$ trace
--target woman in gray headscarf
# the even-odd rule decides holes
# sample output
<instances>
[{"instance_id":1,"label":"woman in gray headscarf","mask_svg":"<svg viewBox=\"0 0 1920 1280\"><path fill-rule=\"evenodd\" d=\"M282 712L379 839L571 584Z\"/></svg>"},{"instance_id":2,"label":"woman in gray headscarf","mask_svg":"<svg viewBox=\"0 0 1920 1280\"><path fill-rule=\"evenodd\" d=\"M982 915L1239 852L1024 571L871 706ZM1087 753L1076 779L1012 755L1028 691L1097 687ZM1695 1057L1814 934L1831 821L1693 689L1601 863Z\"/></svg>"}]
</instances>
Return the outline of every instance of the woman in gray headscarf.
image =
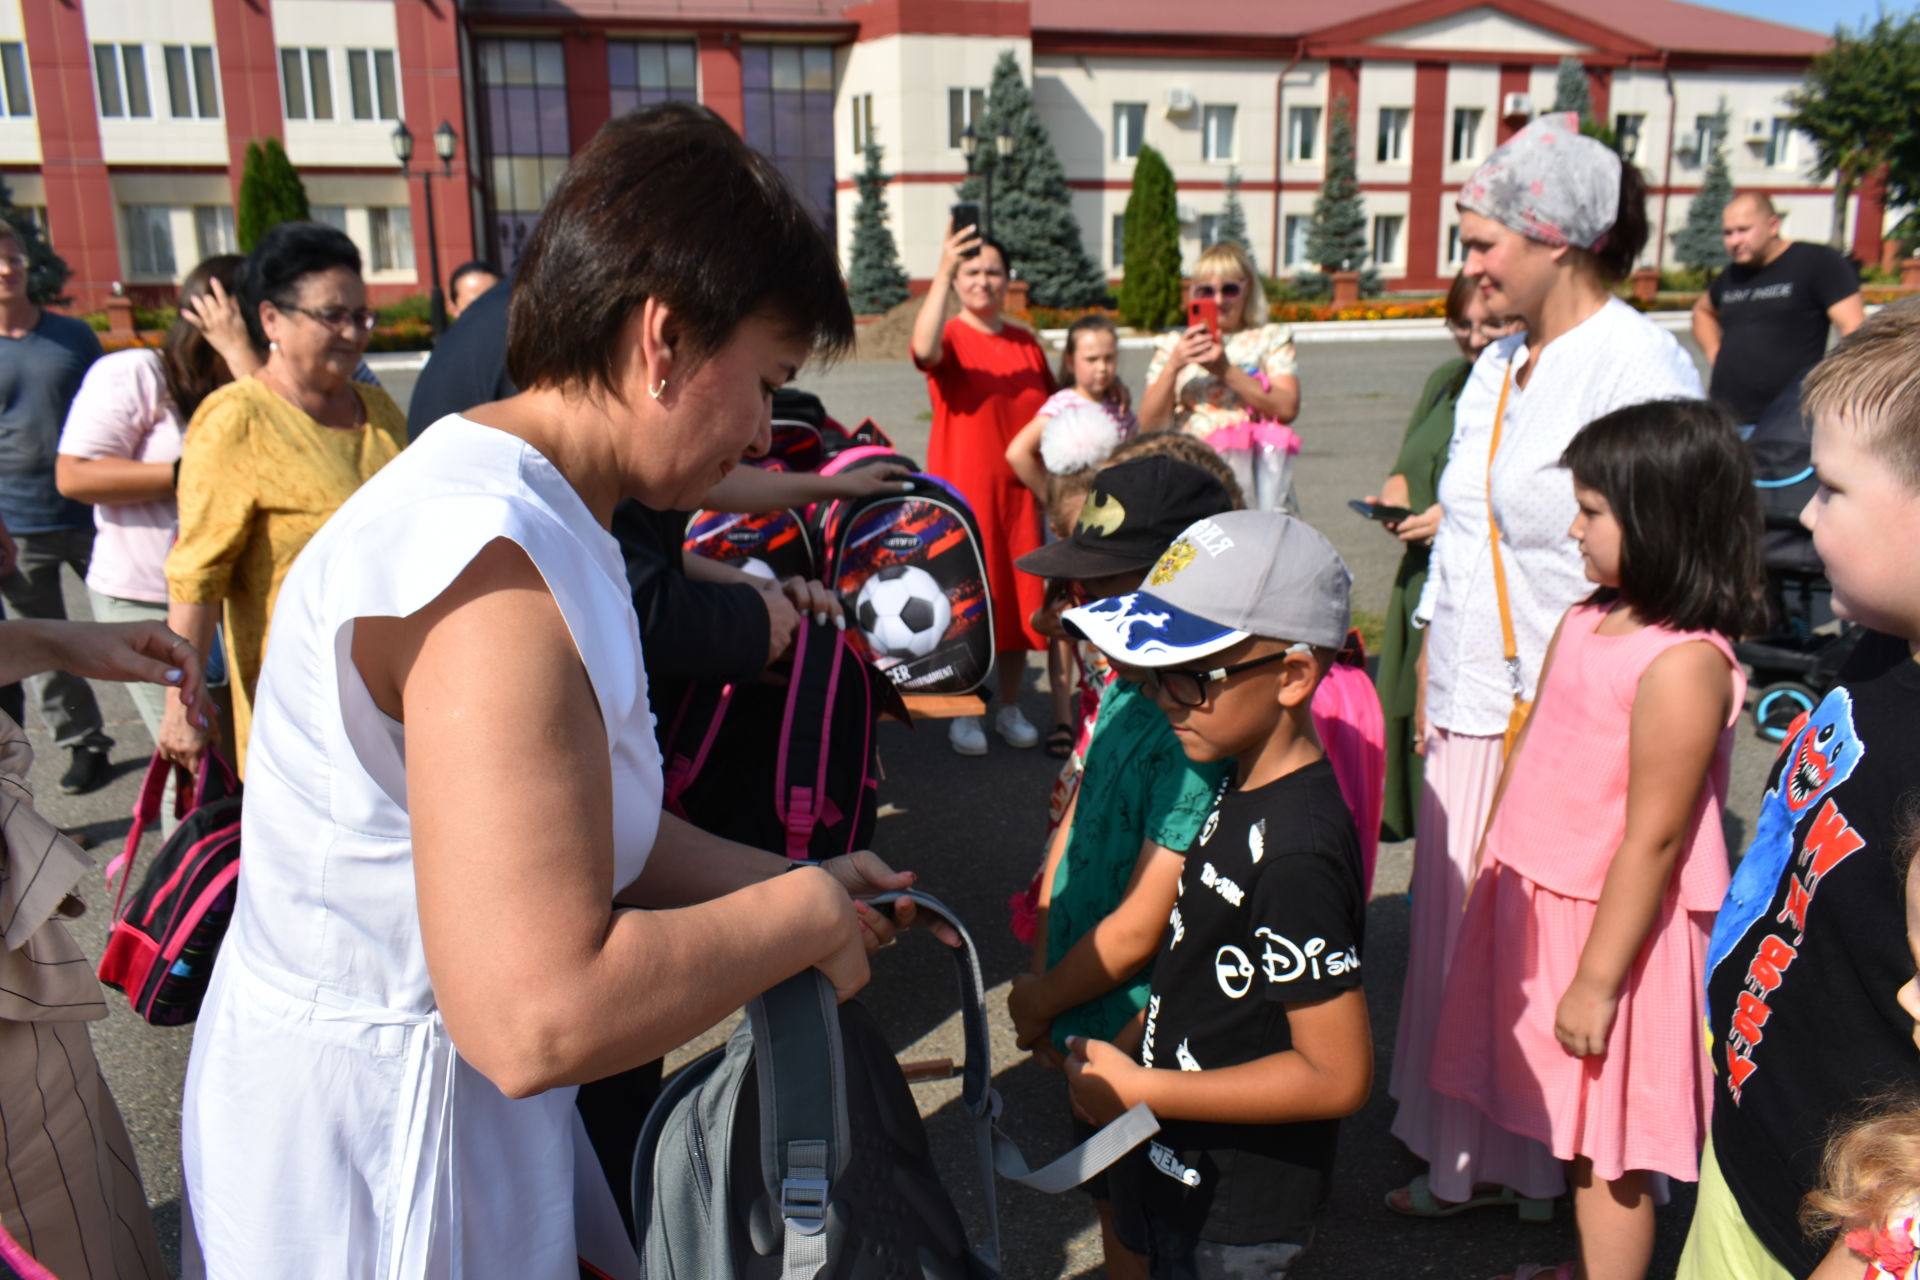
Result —
<instances>
[{"instance_id":1,"label":"woman in gray headscarf","mask_svg":"<svg viewBox=\"0 0 1920 1280\"><path fill-rule=\"evenodd\" d=\"M1676 340L1615 297L1611 287L1631 271L1647 239L1644 180L1608 146L1580 135L1573 113L1539 117L1497 149L1463 187L1458 202L1465 267L1489 313L1520 318L1525 331L1484 348L1457 403L1450 461L1440 484L1441 521L1415 623L1426 627L1415 732L1426 760L1412 880L1409 962L1390 1087L1399 1104L1393 1131L1431 1170L1386 1197L1390 1208L1416 1216L1443 1217L1477 1205L1515 1205L1524 1217L1545 1217L1564 1185L1563 1168L1543 1144L1500 1130L1469 1104L1435 1092L1427 1083L1440 999L1476 851L1493 801L1510 737L1531 701L1548 642L1564 611L1592 591L1568 529L1577 511L1571 481L1558 458L1581 426L1616 408L1649 400L1703 395L1698 370Z\"/></svg>"}]
</instances>

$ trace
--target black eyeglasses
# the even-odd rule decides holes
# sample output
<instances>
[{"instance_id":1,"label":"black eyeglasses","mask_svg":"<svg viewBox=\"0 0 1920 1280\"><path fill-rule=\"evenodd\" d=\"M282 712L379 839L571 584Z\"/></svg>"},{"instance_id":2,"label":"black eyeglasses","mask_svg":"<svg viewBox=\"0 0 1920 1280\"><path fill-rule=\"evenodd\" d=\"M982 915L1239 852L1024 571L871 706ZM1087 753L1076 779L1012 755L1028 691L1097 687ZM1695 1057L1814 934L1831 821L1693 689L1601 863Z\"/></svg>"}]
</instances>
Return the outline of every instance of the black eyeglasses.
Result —
<instances>
[{"instance_id":1,"label":"black eyeglasses","mask_svg":"<svg viewBox=\"0 0 1920 1280\"><path fill-rule=\"evenodd\" d=\"M1156 696L1163 690L1172 702L1181 707L1198 709L1208 701L1208 686L1242 672L1281 661L1292 654L1311 651L1312 646L1301 641L1280 652L1214 669L1201 671L1178 669L1139 668L1141 685L1148 696Z\"/></svg>"},{"instance_id":2,"label":"black eyeglasses","mask_svg":"<svg viewBox=\"0 0 1920 1280\"><path fill-rule=\"evenodd\" d=\"M1211 299L1217 296L1221 299L1229 301L1240 297L1245 287L1240 281L1226 281L1217 286L1210 284L1195 284L1191 286L1191 295L1197 299Z\"/></svg>"},{"instance_id":3,"label":"black eyeglasses","mask_svg":"<svg viewBox=\"0 0 1920 1280\"><path fill-rule=\"evenodd\" d=\"M369 332L377 325L377 315L373 310L366 308L349 308L339 306L317 309L288 304L279 306L282 310L296 312L312 319L328 328L337 330L345 327L351 322L356 329Z\"/></svg>"}]
</instances>

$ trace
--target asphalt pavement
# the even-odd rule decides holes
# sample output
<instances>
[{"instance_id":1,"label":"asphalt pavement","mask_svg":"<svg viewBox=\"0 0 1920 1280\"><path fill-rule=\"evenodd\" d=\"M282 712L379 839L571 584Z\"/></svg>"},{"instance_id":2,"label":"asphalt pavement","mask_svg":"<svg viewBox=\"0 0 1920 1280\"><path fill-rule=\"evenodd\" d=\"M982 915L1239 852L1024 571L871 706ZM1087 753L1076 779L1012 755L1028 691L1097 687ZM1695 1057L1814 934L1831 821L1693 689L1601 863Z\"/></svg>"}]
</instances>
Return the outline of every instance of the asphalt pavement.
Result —
<instances>
[{"instance_id":1,"label":"asphalt pavement","mask_svg":"<svg viewBox=\"0 0 1920 1280\"><path fill-rule=\"evenodd\" d=\"M944 724L882 728L883 804L874 846L893 863L919 871L923 888L948 902L967 922L981 950L992 1014L994 1079L1006 1105L1002 1121L1036 1164L1070 1145L1062 1080L1016 1052L1003 1007L1007 984L1028 958L1008 929L1008 897L1027 883L1040 858L1048 788L1057 764L1038 750L1013 751L995 739L985 759L962 759L948 750ZM1296 1269L1300 1280L1370 1277L1382 1273L1480 1280L1524 1262L1555 1262L1571 1255L1571 1213L1563 1202L1550 1226L1519 1224L1511 1214L1484 1209L1445 1221L1413 1221L1387 1211L1380 1198L1421 1168L1388 1133L1393 1106L1385 1094L1405 963L1410 845L1383 845L1367 922L1365 959L1376 1049L1376 1089L1366 1108L1343 1126L1340 1160L1326 1234ZM1382 612L1399 548L1375 526L1348 511L1345 500L1373 492L1396 453L1414 399L1431 369L1453 352L1448 342L1396 341L1301 347L1304 412L1296 425L1306 443L1295 473L1304 514L1329 536L1355 571L1355 607ZM98 1053L134 1136L147 1189L170 1256L177 1256L180 1213L178 1102L192 1030L148 1028L112 995L112 1016L93 1027ZM904 1059L962 1058L951 961L930 938L912 936L877 958L867 999ZM39 756L33 778L45 813L92 842L102 861L117 852L150 745L124 691L104 685L98 689L116 746L112 783L88 797L62 797L54 784L64 763L39 725L27 726ZM1097 1275L1099 1233L1089 1200L1077 1194L1051 1198L1012 1187L999 1194L1004 1273L1013 1279ZM873 416L910 455L924 450L929 419L924 381L905 366L851 363L800 377L843 420ZM984 1217L955 1082L916 1086L947 1179L978 1237ZM1743 722L1737 742L1730 837L1741 848L1772 753ZM1653 1275L1670 1274L1691 1212L1692 1188L1679 1185L1662 1215ZM109 900L98 890L75 932L90 955L102 949ZM1022 704L1036 724L1046 719L1045 689L1031 679ZM1125 351L1121 371L1138 395L1146 354ZM412 372L389 367L384 380L404 405L413 385ZM724 1026L670 1058L670 1069L722 1037ZM83 592L70 583L75 616L87 616Z\"/></svg>"}]
</instances>

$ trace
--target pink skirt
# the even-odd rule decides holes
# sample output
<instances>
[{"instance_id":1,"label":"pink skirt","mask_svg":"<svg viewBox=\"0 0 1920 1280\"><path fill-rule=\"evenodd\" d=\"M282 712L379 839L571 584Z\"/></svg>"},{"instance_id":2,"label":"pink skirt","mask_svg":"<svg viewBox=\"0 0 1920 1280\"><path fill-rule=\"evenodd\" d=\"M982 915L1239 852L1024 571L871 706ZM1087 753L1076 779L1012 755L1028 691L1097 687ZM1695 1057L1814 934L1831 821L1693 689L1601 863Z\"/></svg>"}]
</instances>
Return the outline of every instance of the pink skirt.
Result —
<instances>
[{"instance_id":1,"label":"pink skirt","mask_svg":"<svg viewBox=\"0 0 1920 1280\"><path fill-rule=\"evenodd\" d=\"M1711 1103L1711 1070L1702 1039L1704 961L1714 915L1681 910L1671 892L1622 990L1604 1055L1578 1058L1563 1050L1553 1033L1557 1006L1576 973L1599 904L1556 894L1497 862L1484 871L1466 910L1441 1006L1440 1033L1434 1048L1430 1082L1436 1090L1471 1104L1503 1128L1547 1144L1558 1159L1589 1158L1599 1178L1614 1181L1630 1170L1648 1170L1695 1182Z\"/></svg>"},{"instance_id":2,"label":"pink skirt","mask_svg":"<svg viewBox=\"0 0 1920 1280\"><path fill-rule=\"evenodd\" d=\"M1474 1106L1431 1089L1428 1081L1444 986L1462 917L1467 878L1501 772L1502 738L1455 735L1442 730L1428 735L1412 880L1408 964L1388 1088L1398 1104L1391 1132L1428 1165L1432 1194L1453 1201L1469 1199L1476 1184L1505 1185L1529 1197L1553 1197L1566 1190L1563 1166L1543 1144L1500 1127Z\"/></svg>"}]
</instances>

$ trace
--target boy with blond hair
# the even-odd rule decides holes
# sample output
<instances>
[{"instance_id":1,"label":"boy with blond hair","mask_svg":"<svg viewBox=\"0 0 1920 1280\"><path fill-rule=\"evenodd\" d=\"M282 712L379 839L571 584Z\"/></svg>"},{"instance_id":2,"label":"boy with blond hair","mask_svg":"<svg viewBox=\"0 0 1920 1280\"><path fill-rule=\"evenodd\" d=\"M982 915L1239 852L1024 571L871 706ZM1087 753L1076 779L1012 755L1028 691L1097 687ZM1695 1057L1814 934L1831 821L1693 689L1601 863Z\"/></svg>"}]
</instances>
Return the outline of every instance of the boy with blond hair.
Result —
<instances>
[{"instance_id":1,"label":"boy with blond hair","mask_svg":"<svg viewBox=\"0 0 1920 1280\"><path fill-rule=\"evenodd\" d=\"M1819 1160L1828 1129L1861 1101L1894 1085L1920 1083L1910 1021L1894 997L1914 973L1895 862L1920 784L1920 663L1905 659L1878 676L1843 682L1789 733L1765 795L1753 838L1719 913L1708 951L1708 1037L1716 1077L1714 1111L1693 1225L1678 1273L1682 1279L1804 1277L1820 1263L1822 1250L1797 1227L1800 1200L1820 1182ZM1812 456L1820 487L1802 515L1827 569L1835 614L1905 642L1910 660L1920 642L1920 342L1920 304L1889 307L1842 342L1805 380L1804 406L1813 423Z\"/></svg>"},{"instance_id":2,"label":"boy with blond hair","mask_svg":"<svg viewBox=\"0 0 1920 1280\"><path fill-rule=\"evenodd\" d=\"M1234 764L1183 864L1143 1014L1110 1043L1074 1037L1067 1069L1077 1112L1098 1124L1145 1100L1162 1122L1161 1132L1112 1174L1114 1222L1121 1244L1147 1255L1154 1280L1284 1276L1311 1240L1327 1201L1339 1118L1358 1110L1371 1088L1371 1041L1360 971L1365 899L1357 832L1312 724L1311 699L1348 627L1350 573L1323 535L1285 514L1227 512L1192 524L1166 551L1138 590L1068 611L1062 622L1110 656L1155 699L1190 761Z\"/></svg>"}]
</instances>

